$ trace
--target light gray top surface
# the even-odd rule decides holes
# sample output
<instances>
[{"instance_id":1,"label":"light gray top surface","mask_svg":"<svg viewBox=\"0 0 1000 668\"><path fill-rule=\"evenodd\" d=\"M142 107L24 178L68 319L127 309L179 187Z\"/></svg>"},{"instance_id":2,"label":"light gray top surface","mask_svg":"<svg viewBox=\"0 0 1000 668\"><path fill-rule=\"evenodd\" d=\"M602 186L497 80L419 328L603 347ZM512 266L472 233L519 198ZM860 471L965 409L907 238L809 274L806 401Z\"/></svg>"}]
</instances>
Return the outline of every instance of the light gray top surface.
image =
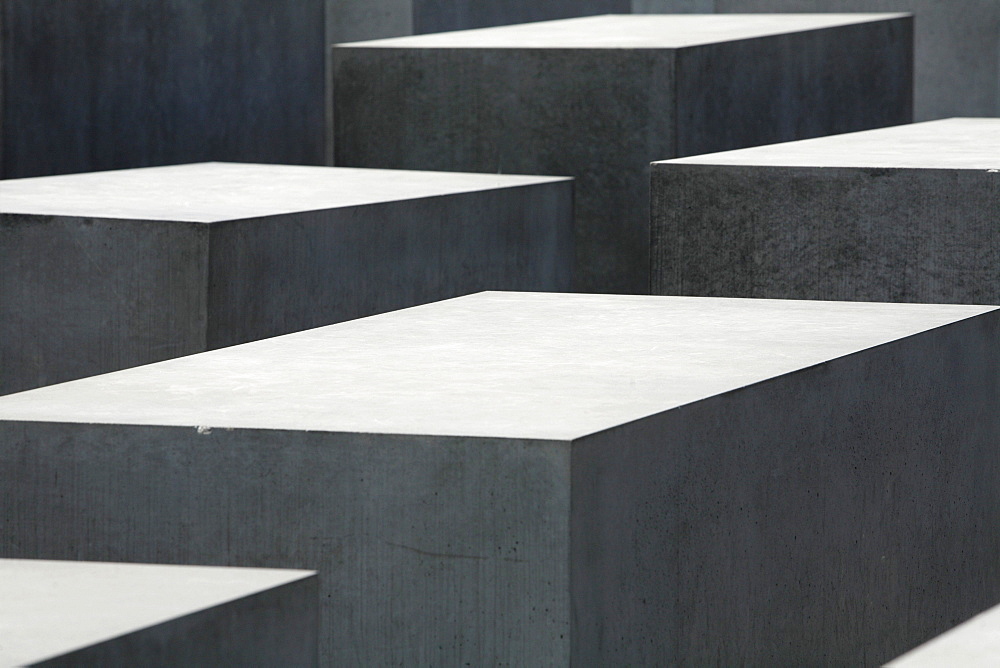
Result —
<instances>
[{"instance_id":1,"label":"light gray top surface","mask_svg":"<svg viewBox=\"0 0 1000 668\"><path fill-rule=\"evenodd\" d=\"M353 206L521 186L565 180L565 177L528 176L238 163L200 163L172 166L5 180L0 181L0 213L11 213L147 220L187 221L205 223Z\"/></svg>"},{"instance_id":2,"label":"light gray top surface","mask_svg":"<svg viewBox=\"0 0 1000 668\"><path fill-rule=\"evenodd\" d=\"M995 171L1000 176L1000 118L953 118L790 142L662 161L656 164L687 164L777 166L941 169L962 169Z\"/></svg>"},{"instance_id":3,"label":"light gray top surface","mask_svg":"<svg viewBox=\"0 0 1000 668\"><path fill-rule=\"evenodd\" d=\"M996 668L1000 654L1000 605L980 614L896 659L886 664L886 668L940 668L946 666L966 668Z\"/></svg>"},{"instance_id":4,"label":"light gray top surface","mask_svg":"<svg viewBox=\"0 0 1000 668\"><path fill-rule=\"evenodd\" d=\"M669 49L827 28L865 22L899 18L908 15L899 13L849 14L754 14L608 15L576 18L479 29L438 33L349 43L340 46L382 48L476 48L569 49Z\"/></svg>"},{"instance_id":5,"label":"light gray top surface","mask_svg":"<svg viewBox=\"0 0 1000 668\"><path fill-rule=\"evenodd\" d=\"M260 428L348 432L483 436L566 440L575 438L978 314L996 307L564 294L482 293L95 377L0 397L0 420L176 425L207 428Z\"/></svg>"},{"instance_id":6,"label":"light gray top surface","mask_svg":"<svg viewBox=\"0 0 1000 668\"><path fill-rule=\"evenodd\" d=\"M73 651L313 575L312 571L55 561L0 559L0 667L34 663Z\"/></svg>"}]
</instances>

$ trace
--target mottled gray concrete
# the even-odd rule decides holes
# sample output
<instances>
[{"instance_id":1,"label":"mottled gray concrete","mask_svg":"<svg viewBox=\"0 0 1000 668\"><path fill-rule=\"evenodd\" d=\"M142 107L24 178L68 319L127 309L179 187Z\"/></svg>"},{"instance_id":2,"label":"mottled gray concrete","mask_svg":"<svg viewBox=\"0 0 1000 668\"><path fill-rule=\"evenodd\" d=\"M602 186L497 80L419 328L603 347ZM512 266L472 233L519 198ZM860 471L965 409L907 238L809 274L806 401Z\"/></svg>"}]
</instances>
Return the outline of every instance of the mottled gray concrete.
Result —
<instances>
[{"instance_id":1,"label":"mottled gray concrete","mask_svg":"<svg viewBox=\"0 0 1000 668\"><path fill-rule=\"evenodd\" d=\"M1000 242L996 233L1000 206L1000 119L951 119L654 163L652 178L652 293L710 296L1000 304Z\"/></svg>"},{"instance_id":2,"label":"mottled gray concrete","mask_svg":"<svg viewBox=\"0 0 1000 668\"><path fill-rule=\"evenodd\" d=\"M964 668L990 668L996 665L1000 650L1000 608L995 607L984 612L886 664L887 668L937 668L943 666L956 666Z\"/></svg>"},{"instance_id":3,"label":"mottled gray concrete","mask_svg":"<svg viewBox=\"0 0 1000 668\"><path fill-rule=\"evenodd\" d=\"M592 292L648 292L648 163L652 160L894 124L911 120L911 22L909 16L868 14L795 16L606 16L339 45L334 47L335 161L336 165L573 175L577 177L576 288Z\"/></svg>"},{"instance_id":4,"label":"mottled gray concrete","mask_svg":"<svg viewBox=\"0 0 1000 668\"><path fill-rule=\"evenodd\" d=\"M630 0L546 0L542 3L535 0L491 0L487 3L480 0L411 0L413 8L413 33L418 34L471 29L610 13L627 13L631 8Z\"/></svg>"},{"instance_id":5,"label":"mottled gray concrete","mask_svg":"<svg viewBox=\"0 0 1000 668\"><path fill-rule=\"evenodd\" d=\"M322 164L325 160L325 0L311 0L286 3L269 0L159 0L153 3L124 0L89 0L75 3L62 0L3 0L0 11L0 179L211 160Z\"/></svg>"},{"instance_id":6,"label":"mottled gray concrete","mask_svg":"<svg viewBox=\"0 0 1000 668\"><path fill-rule=\"evenodd\" d=\"M0 666L198 666L243 665L266 666L316 666L317 657L318 580L313 572L92 562L0 559Z\"/></svg>"},{"instance_id":7,"label":"mottled gray concrete","mask_svg":"<svg viewBox=\"0 0 1000 668\"><path fill-rule=\"evenodd\" d=\"M0 393L17 391L487 289L563 290L569 287L572 256L572 182L558 178L215 163L0 181Z\"/></svg>"},{"instance_id":8,"label":"mottled gray concrete","mask_svg":"<svg viewBox=\"0 0 1000 668\"><path fill-rule=\"evenodd\" d=\"M321 582L321 662L333 665L607 665L867 663L889 659L989 604L1000 592L1000 535L988 529L1000 522L1000 455L997 451L1000 310L971 306L487 293L396 312L0 398L0 507L0 555L318 569Z\"/></svg>"},{"instance_id":9,"label":"mottled gray concrete","mask_svg":"<svg viewBox=\"0 0 1000 668\"><path fill-rule=\"evenodd\" d=\"M996 0L633 0L633 12L655 12L688 11L737 13L750 12L813 12L902 11L915 13L915 118L922 121L957 116L1000 116L1000 3Z\"/></svg>"}]
</instances>

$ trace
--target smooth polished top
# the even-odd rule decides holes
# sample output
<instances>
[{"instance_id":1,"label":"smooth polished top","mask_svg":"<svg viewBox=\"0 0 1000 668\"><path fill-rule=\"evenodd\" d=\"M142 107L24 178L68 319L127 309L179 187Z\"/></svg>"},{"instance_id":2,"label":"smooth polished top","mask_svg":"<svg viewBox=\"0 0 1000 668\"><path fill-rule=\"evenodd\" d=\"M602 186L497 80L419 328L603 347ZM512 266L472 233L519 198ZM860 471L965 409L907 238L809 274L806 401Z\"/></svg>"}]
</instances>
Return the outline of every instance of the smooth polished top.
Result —
<instances>
[{"instance_id":1,"label":"smooth polished top","mask_svg":"<svg viewBox=\"0 0 1000 668\"><path fill-rule=\"evenodd\" d=\"M910 16L904 13L855 13L851 14L752 14L606 15L548 21L348 43L338 46L375 48L482 48L555 49L670 49L828 28Z\"/></svg>"},{"instance_id":2,"label":"smooth polished top","mask_svg":"<svg viewBox=\"0 0 1000 668\"><path fill-rule=\"evenodd\" d=\"M551 439L572 439L996 309L982 306L898 304L496 292L473 295L0 397L0 420L189 426L204 431L215 428L246 428Z\"/></svg>"},{"instance_id":3,"label":"smooth polished top","mask_svg":"<svg viewBox=\"0 0 1000 668\"><path fill-rule=\"evenodd\" d=\"M238 163L199 163L183 165L4 180L0 181L0 214L10 213L138 220L162 220L206 223L372 204L569 180L564 177L553 177Z\"/></svg>"},{"instance_id":4,"label":"smooth polished top","mask_svg":"<svg viewBox=\"0 0 1000 668\"><path fill-rule=\"evenodd\" d=\"M953 118L865 131L661 161L655 164L681 164L869 168L945 169L987 170L1000 176L1000 118Z\"/></svg>"},{"instance_id":5,"label":"smooth polished top","mask_svg":"<svg viewBox=\"0 0 1000 668\"><path fill-rule=\"evenodd\" d=\"M177 566L67 561L0 559L0 667L32 664L58 656L314 575L313 571L240 568Z\"/></svg>"}]
</instances>

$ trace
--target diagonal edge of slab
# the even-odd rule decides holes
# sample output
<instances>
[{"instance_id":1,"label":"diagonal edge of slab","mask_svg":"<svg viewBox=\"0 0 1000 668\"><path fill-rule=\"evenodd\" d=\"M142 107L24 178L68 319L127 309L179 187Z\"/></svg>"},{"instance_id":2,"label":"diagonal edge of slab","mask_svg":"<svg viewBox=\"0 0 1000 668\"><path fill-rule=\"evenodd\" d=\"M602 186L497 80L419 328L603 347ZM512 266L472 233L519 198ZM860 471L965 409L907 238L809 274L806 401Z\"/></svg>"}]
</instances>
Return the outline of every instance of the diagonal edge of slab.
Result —
<instances>
[{"instance_id":1,"label":"diagonal edge of slab","mask_svg":"<svg viewBox=\"0 0 1000 668\"><path fill-rule=\"evenodd\" d=\"M689 165L874 168L953 169L1000 171L1000 118L952 118L925 122L721 152L655 162L654 165Z\"/></svg>"},{"instance_id":2,"label":"diagonal edge of slab","mask_svg":"<svg viewBox=\"0 0 1000 668\"><path fill-rule=\"evenodd\" d=\"M0 181L0 214L58 215L136 220L161 220L207 223L373 204L531 185L569 180L563 176L541 176L263 164L214 162L17 179Z\"/></svg>"},{"instance_id":3,"label":"diagonal edge of slab","mask_svg":"<svg viewBox=\"0 0 1000 668\"><path fill-rule=\"evenodd\" d=\"M62 655L184 616L314 576L315 571L247 568L14 559L0 559L0 665L20 665Z\"/></svg>"},{"instance_id":4,"label":"diagonal edge of slab","mask_svg":"<svg viewBox=\"0 0 1000 668\"><path fill-rule=\"evenodd\" d=\"M996 606L968 620L886 664L886 668L932 668L946 665L971 667L978 666L984 667L995 665L997 658L1000 654L1000 606Z\"/></svg>"},{"instance_id":5,"label":"diagonal edge of slab","mask_svg":"<svg viewBox=\"0 0 1000 668\"><path fill-rule=\"evenodd\" d=\"M0 397L0 420L237 428L569 440L984 313L997 307L975 306L514 293L482 293L90 378Z\"/></svg>"},{"instance_id":6,"label":"diagonal edge of slab","mask_svg":"<svg viewBox=\"0 0 1000 668\"><path fill-rule=\"evenodd\" d=\"M572 49L681 48L727 41L748 39L911 16L906 13L845 13L841 14L677 14L606 15L549 21L339 44L338 47L365 48L473 48Z\"/></svg>"}]
</instances>

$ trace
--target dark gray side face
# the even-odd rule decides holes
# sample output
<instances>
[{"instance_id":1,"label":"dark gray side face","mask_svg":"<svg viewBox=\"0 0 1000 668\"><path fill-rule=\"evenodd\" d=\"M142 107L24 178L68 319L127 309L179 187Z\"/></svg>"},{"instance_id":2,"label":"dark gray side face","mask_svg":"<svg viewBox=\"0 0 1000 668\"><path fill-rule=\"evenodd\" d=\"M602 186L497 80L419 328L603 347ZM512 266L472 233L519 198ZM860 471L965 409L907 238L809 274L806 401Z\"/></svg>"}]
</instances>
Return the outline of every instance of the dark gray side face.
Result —
<instances>
[{"instance_id":1,"label":"dark gray side face","mask_svg":"<svg viewBox=\"0 0 1000 668\"><path fill-rule=\"evenodd\" d=\"M479 0L413 0L413 20L414 34L430 33L514 24L611 13L629 13L631 5L630 0L547 0L541 3L536 0L493 0L486 2Z\"/></svg>"},{"instance_id":2,"label":"dark gray side face","mask_svg":"<svg viewBox=\"0 0 1000 668\"><path fill-rule=\"evenodd\" d=\"M317 665L318 577L307 578L162 623L32 665L41 668L70 668L83 665L94 666L159 665L186 666L237 665L309 667Z\"/></svg>"},{"instance_id":3,"label":"dark gray side face","mask_svg":"<svg viewBox=\"0 0 1000 668\"><path fill-rule=\"evenodd\" d=\"M335 165L350 166L576 176L575 285L581 291L643 293L648 289L648 162L673 155L673 55L669 50L531 50L334 48Z\"/></svg>"},{"instance_id":4,"label":"dark gray side face","mask_svg":"<svg viewBox=\"0 0 1000 668\"><path fill-rule=\"evenodd\" d=\"M41 558L314 569L320 573L320 664L342 666L425 665L568 665L569 656L569 582L568 578L569 454L566 444L550 442L271 431L0 422L0 556Z\"/></svg>"},{"instance_id":5,"label":"dark gray side face","mask_svg":"<svg viewBox=\"0 0 1000 668\"><path fill-rule=\"evenodd\" d=\"M134 221L0 214L0 395L203 351L205 346L208 231L205 225L172 222Z\"/></svg>"},{"instance_id":6,"label":"dark gray side face","mask_svg":"<svg viewBox=\"0 0 1000 668\"><path fill-rule=\"evenodd\" d=\"M915 119L919 121L960 116L1000 116L1000 3L993 0L714 0L714 11L730 13L767 12L913 12L915 16Z\"/></svg>"},{"instance_id":7,"label":"dark gray side face","mask_svg":"<svg viewBox=\"0 0 1000 668\"><path fill-rule=\"evenodd\" d=\"M912 122L913 76L912 17L887 20L685 48L677 52L677 157L681 157L907 123Z\"/></svg>"},{"instance_id":8,"label":"dark gray side face","mask_svg":"<svg viewBox=\"0 0 1000 668\"><path fill-rule=\"evenodd\" d=\"M662 164L653 167L652 293L732 297L943 303L1000 304L1000 247L995 236L1000 219L1000 175L982 170L882 169L815 168Z\"/></svg>"},{"instance_id":9,"label":"dark gray side face","mask_svg":"<svg viewBox=\"0 0 1000 668\"><path fill-rule=\"evenodd\" d=\"M211 229L208 342L209 349L236 344L486 290L559 291L569 290L572 259L572 182L557 182L535 185L217 224Z\"/></svg>"},{"instance_id":10,"label":"dark gray side face","mask_svg":"<svg viewBox=\"0 0 1000 668\"><path fill-rule=\"evenodd\" d=\"M573 665L880 665L1000 601L1000 535L994 530L1000 521L1000 413L995 409L1000 398L999 317L993 312L681 408L573 443Z\"/></svg>"},{"instance_id":11,"label":"dark gray side face","mask_svg":"<svg viewBox=\"0 0 1000 668\"><path fill-rule=\"evenodd\" d=\"M67 2L60 0L5 0L0 6L3 40L0 50L3 95L0 177L10 178L213 160L322 164L324 159L325 92L324 0L277 2L270 0L164 0L153 2L110 0Z\"/></svg>"}]
</instances>

